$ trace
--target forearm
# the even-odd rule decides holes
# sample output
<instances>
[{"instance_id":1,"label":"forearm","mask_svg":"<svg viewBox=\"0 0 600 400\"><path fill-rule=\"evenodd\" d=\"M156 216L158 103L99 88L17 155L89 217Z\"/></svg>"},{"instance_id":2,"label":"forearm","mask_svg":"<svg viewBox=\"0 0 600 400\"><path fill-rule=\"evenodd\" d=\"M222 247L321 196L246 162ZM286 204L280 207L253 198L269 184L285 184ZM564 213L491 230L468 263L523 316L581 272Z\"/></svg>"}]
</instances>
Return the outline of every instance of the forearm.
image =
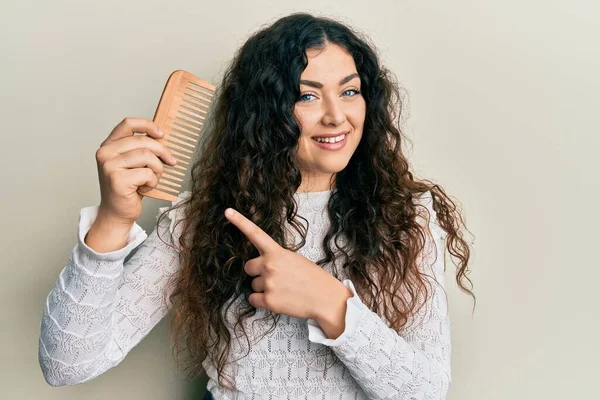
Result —
<instances>
[{"instance_id":1,"label":"forearm","mask_svg":"<svg viewBox=\"0 0 600 400\"><path fill-rule=\"evenodd\" d=\"M427 312L426 324L420 321L400 335L386 324L379 316L364 305L356 293L353 284L348 280L343 281L354 295L346 299L345 322L342 333L338 335L335 327L327 334L324 328L329 328L320 315L321 323L314 319L308 319L309 341L329 346L361 387L370 399L408 399L412 398L435 399L444 399L448 390L451 378L450 371L450 345L449 322L445 303L434 300L433 313Z\"/></svg>"},{"instance_id":2,"label":"forearm","mask_svg":"<svg viewBox=\"0 0 600 400\"><path fill-rule=\"evenodd\" d=\"M121 358L121 347L115 341L116 324L115 319L119 290L124 278L124 258L139 244L147 238L145 232L138 226L131 230L132 239L124 248L112 252L98 253L86 244L84 239L97 219L97 206L81 209L77 237L77 244L71 251L68 264L61 272L46 300L42 317L39 344L39 362L47 382L53 386L69 385L83 382L96 376L112 366Z\"/></svg>"},{"instance_id":3,"label":"forearm","mask_svg":"<svg viewBox=\"0 0 600 400\"><path fill-rule=\"evenodd\" d=\"M92 378L103 362L101 355L109 350L114 330L114 324L112 318L119 283L121 283L122 261L108 262L104 263L105 272L112 270L109 274L94 275L86 266L80 264L86 256L76 247L72 252L69 264L60 274L54 287L48 296L43 312L39 345L39 360L47 382L53 386L59 386L75 384ZM86 265L91 268L92 262Z\"/></svg>"}]
</instances>

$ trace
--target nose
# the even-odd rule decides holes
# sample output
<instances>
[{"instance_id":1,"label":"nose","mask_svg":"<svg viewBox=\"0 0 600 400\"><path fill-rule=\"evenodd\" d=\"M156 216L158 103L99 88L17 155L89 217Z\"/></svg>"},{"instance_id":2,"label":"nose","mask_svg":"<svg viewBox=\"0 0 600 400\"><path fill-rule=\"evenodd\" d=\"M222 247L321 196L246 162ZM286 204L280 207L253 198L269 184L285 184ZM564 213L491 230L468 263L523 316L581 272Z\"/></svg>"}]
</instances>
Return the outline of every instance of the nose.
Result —
<instances>
[{"instance_id":1,"label":"nose","mask_svg":"<svg viewBox=\"0 0 600 400\"><path fill-rule=\"evenodd\" d=\"M338 126L346 121L346 115L343 108L342 104L336 99L330 99L323 102L323 109L322 123L325 125L329 125Z\"/></svg>"}]
</instances>

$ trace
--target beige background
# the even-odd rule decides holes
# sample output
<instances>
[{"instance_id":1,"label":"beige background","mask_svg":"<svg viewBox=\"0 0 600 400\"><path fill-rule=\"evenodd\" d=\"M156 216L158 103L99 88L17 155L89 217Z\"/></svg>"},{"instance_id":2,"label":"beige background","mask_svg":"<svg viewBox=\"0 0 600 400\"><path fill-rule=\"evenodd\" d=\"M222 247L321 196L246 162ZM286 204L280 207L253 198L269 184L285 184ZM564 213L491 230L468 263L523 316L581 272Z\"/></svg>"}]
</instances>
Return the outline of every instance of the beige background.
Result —
<instances>
[{"instance_id":1,"label":"beige background","mask_svg":"<svg viewBox=\"0 0 600 400\"><path fill-rule=\"evenodd\" d=\"M598 173L600 61L598 48L600 7L594 1L355 1L326 5L322 0L233 2L229 1L14 1L2 3L0 14L0 99L2 151L1 163L2 255L0 351L0 398L5 399L197 399L205 388L203 380L187 385L173 369L166 319L119 365L91 382L66 388L52 388L45 383L37 361L40 315L47 295L75 244L79 209L100 202L94 153L113 127L127 115L151 118L168 74L175 69L187 69L218 84L225 65L251 32L291 11L304 10L338 17L368 34L378 46L385 64L395 72L408 95L406 130L414 142L408 153L419 176L434 179L461 202L474 240L471 275L479 301L473 316L469 297L457 291L451 263L448 274L453 342L453 379L449 399L589 399L598 394L599 320L597 286L600 278L598 256ZM140 224L149 232L161 202L146 199Z\"/></svg>"}]
</instances>

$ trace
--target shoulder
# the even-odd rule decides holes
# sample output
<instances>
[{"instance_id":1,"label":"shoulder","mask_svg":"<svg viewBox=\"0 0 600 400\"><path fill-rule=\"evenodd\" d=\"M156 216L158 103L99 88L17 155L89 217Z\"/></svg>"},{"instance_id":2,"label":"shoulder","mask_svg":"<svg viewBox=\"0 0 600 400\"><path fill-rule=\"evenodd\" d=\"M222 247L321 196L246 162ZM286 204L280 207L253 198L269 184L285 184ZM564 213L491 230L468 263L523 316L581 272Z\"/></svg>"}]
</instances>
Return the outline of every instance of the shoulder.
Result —
<instances>
[{"instance_id":1,"label":"shoulder","mask_svg":"<svg viewBox=\"0 0 600 400\"><path fill-rule=\"evenodd\" d=\"M430 190L421 193L417 193L413 195L413 204L416 206L418 215L423 217L430 222L436 219L437 215L433 207L433 198Z\"/></svg>"},{"instance_id":2,"label":"shoulder","mask_svg":"<svg viewBox=\"0 0 600 400\"><path fill-rule=\"evenodd\" d=\"M413 202L417 209L417 220L422 226L426 226L431 229L432 233L442 238L446 237L446 233L440 225L437 219L437 214L433 207L433 197L431 191L429 190L422 193L413 195Z\"/></svg>"}]
</instances>

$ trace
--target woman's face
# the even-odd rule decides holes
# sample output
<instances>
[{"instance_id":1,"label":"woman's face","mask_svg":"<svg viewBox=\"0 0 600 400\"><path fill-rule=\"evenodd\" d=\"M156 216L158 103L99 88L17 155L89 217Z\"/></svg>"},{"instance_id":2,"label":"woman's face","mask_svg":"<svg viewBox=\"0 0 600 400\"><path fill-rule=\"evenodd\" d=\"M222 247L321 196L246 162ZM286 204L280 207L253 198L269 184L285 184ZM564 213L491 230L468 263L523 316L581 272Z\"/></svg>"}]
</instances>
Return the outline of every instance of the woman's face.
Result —
<instances>
[{"instance_id":1,"label":"woman's face","mask_svg":"<svg viewBox=\"0 0 600 400\"><path fill-rule=\"evenodd\" d=\"M322 50L311 49L307 50L308 65L300 76L300 96L294 108L294 114L301 127L301 134L298 142L297 161L302 174L302 182L298 192L321 191L330 189L330 180L333 175L345 168L361 140L366 109L365 101L361 93L361 83L353 58L344 48L334 44L329 44ZM338 143L319 143L315 138L333 135L328 140L334 142L343 136L343 141Z\"/></svg>"}]
</instances>

